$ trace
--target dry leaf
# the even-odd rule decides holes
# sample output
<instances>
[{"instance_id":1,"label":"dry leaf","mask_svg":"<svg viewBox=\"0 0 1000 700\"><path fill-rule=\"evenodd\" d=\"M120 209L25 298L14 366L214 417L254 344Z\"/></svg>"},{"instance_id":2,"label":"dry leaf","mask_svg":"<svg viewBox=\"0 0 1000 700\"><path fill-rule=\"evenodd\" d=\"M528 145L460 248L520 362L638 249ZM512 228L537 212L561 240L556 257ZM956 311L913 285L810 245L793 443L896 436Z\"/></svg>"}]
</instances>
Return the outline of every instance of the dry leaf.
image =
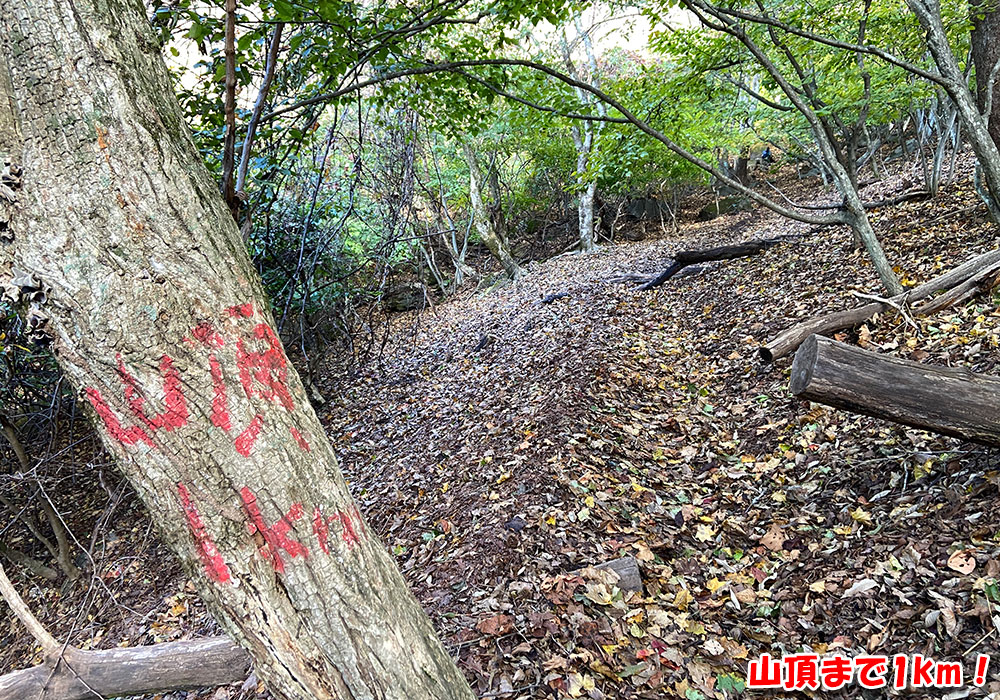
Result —
<instances>
[{"instance_id":1,"label":"dry leaf","mask_svg":"<svg viewBox=\"0 0 1000 700\"><path fill-rule=\"evenodd\" d=\"M964 575L972 572L976 566L975 551L967 549L954 552L949 558L947 562L948 568Z\"/></svg>"},{"instance_id":2,"label":"dry leaf","mask_svg":"<svg viewBox=\"0 0 1000 700\"><path fill-rule=\"evenodd\" d=\"M514 619L509 615L500 614L480 621L476 626L479 631L487 635L494 636L499 636L513 631L514 627Z\"/></svg>"},{"instance_id":3,"label":"dry leaf","mask_svg":"<svg viewBox=\"0 0 1000 700\"><path fill-rule=\"evenodd\" d=\"M777 551L781 550L786 539L782 532L781 528L777 523L773 523L765 535L760 538L760 543L768 549L772 551Z\"/></svg>"}]
</instances>

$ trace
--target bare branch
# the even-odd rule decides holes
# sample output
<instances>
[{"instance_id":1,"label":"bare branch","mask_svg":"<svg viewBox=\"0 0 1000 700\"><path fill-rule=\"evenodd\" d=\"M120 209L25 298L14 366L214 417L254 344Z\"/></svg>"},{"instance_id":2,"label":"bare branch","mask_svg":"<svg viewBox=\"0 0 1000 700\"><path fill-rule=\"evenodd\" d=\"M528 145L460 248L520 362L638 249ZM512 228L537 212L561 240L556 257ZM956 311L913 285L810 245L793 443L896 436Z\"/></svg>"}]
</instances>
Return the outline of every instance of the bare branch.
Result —
<instances>
[{"instance_id":1,"label":"bare branch","mask_svg":"<svg viewBox=\"0 0 1000 700\"><path fill-rule=\"evenodd\" d=\"M0 593L6 601L15 615L24 625L32 636L40 645L45 656L53 655L59 652L61 646L32 613L8 578L1 564L0 566Z\"/></svg>"}]
</instances>

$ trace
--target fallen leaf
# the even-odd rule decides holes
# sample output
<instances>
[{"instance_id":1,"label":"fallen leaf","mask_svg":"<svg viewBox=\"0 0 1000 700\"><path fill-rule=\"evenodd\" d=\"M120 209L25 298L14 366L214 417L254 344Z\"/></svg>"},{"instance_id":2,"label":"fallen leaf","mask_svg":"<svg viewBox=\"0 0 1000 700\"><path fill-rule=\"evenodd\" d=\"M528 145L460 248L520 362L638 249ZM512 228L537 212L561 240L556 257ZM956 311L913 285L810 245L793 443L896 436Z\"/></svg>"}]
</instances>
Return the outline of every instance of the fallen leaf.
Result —
<instances>
[{"instance_id":1,"label":"fallen leaf","mask_svg":"<svg viewBox=\"0 0 1000 700\"><path fill-rule=\"evenodd\" d=\"M781 528L777 523L773 523L765 535L760 538L760 543L768 549L772 551L777 551L781 550L786 539L782 532Z\"/></svg>"},{"instance_id":2,"label":"fallen leaf","mask_svg":"<svg viewBox=\"0 0 1000 700\"><path fill-rule=\"evenodd\" d=\"M867 578L858 580L849 588L844 593L842 597L845 598L853 597L861 595L866 592L878 587L878 582Z\"/></svg>"},{"instance_id":3,"label":"fallen leaf","mask_svg":"<svg viewBox=\"0 0 1000 700\"><path fill-rule=\"evenodd\" d=\"M948 568L964 575L972 572L976 566L975 551L967 549L957 551L952 554L947 561Z\"/></svg>"},{"instance_id":4,"label":"fallen leaf","mask_svg":"<svg viewBox=\"0 0 1000 700\"><path fill-rule=\"evenodd\" d=\"M476 626L479 631L487 635L494 636L499 636L513 631L514 627L514 618L509 615L500 614L480 621Z\"/></svg>"}]
</instances>

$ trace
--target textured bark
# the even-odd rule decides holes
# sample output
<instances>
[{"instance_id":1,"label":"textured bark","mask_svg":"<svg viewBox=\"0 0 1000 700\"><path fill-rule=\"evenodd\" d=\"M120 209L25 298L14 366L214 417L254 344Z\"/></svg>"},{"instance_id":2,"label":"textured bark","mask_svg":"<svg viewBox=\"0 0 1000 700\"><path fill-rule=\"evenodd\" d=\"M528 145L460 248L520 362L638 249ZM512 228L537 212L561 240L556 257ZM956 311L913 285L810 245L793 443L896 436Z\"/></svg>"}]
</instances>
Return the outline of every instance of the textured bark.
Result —
<instances>
[{"instance_id":1,"label":"textured bark","mask_svg":"<svg viewBox=\"0 0 1000 700\"><path fill-rule=\"evenodd\" d=\"M824 334L858 325L877 314L892 308L888 303L874 302L858 307L811 318L799 323L783 332L760 348L759 355L764 362L772 362L793 352L812 334ZM993 250L978 256L947 272L891 300L896 303L921 301L943 289L947 293L916 309L917 314L928 314L943 308L945 303L956 303L959 298L950 296L950 291L961 287L970 280L980 281L1000 264L1000 250Z\"/></svg>"},{"instance_id":2,"label":"textured bark","mask_svg":"<svg viewBox=\"0 0 1000 700\"><path fill-rule=\"evenodd\" d=\"M907 4L925 31L928 48L942 77L942 86L954 102L968 142L977 158L977 185L981 175L984 187L976 187L985 202L994 221L1000 221L1000 148L991 135L984 119L968 87L966 79L951 48L942 20L938 0L907 0Z\"/></svg>"},{"instance_id":3,"label":"textured bark","mask_svg":"<svg viewBox=\"0 0 1000 700\"><path fill-rule=\"evenodd\" d=\"M1000 445L1000 379L971 372L967 369L927 365L870 352L819 336L813 335L797 351L791 372L791 391L796 397L902 424L993 446Z\"/></svg>"},{"instance_id":4,"label":"textured bark","mask_svg":"<svg viewBox=\"0 0 1000 700\"><path fill-rule=\"evenodd\" d=\"M96 697L111 698L214 686L242 681L249 673L250 659L244 650L227 638L206 639L165 643L141 647L86 651L70 648L50 661L37 666L0 676L0 700L90 700Z\"/></svg>"},{"instance_id":5,"label":"textured bark","mask_svg":"<svg viewBox=\"0 0 1000 700\"><path fill-rule=\"evenodd\" d=\"M986 115L989 107L988 131L994 142L1000 145L1000 80L995 79L994 70L1000 60L1000 13L997 0L968 0L972 22L971 41L971 53L976 75L976 103L981 114Z\"/></svg>"},{"instance_id":6,"label":"textured bark","mask_svg":"<svg viewBox=\"0 0 1000 700\"><path fill-rule=\"evenodd\" d=\"M580 239L580 250L585 253L592 252L597 248L596 241L595 218L595 198L597 186L596 182L589 182L579 195L578 212Z\"/></svg>"},{"instance_id":7,"label":"textured bark","mask_svg":"<svg viewBox=\"0 0 1000 700\"><path fill-rule=\"evenodd\" d=\"M379 540L369 533L350 497L328 439L278 341L262 288L218 189L200 159L174 97L169 77L138 0L5 0L0 6L0 71L0 88L7 81L10 94L0 95L0 148L24 168L11 223L14 242L0 245L0 283L13 279L15 271L33 276L46 289L40 308L57 362L92 413L103 440L220 623L253 658L258 674L279 700L346 698L470 698L474 697Z\"/></svg>"},{"instance_id":8,"label":"textured bark","mask_svg":"<svg viewBox=\"0 0 1000 700\"><path fill-rule=\"evenodd\" d=\"M484 179L475 151L470 144L463 144L463 151L470 173L470 200L473 212L474 225L480 238L494 256L501 264L507 275L513 279L518 279L523 275L523 271L511 255L507 242L495 226L488 207L483 197L482 190Z\"/></svg>"}]
</instances>

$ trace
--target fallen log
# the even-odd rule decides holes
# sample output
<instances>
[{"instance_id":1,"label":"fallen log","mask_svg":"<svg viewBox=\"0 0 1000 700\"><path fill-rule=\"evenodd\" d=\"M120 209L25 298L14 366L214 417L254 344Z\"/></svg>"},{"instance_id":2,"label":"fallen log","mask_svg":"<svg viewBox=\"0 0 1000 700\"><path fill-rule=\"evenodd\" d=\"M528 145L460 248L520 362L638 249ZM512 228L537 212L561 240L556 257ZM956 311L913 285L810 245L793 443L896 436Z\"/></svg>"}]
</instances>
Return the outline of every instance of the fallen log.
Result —
<instances>
[{"instance_id":1,"label":"fallen log","mask_svg":"<svg viewBox=\"0 0 1000 700\"><path fill-rule=\"evenodd\" d=\"M567 292L560 292L556 293L553 293L543 297L540 301L541 304L550 304L559 299L569 297L571 293Z\"/></svg>"},{"instance_id":2,"label":"fallen log","mask_svg":"<svg viewBox=\"0 0 1000 700\"><path fill-rule=\"evenodd\" d=\"M931 280L887 301L892 303L874 302L858 307L811 318L799 323L784 331L759 349L759 356L763 362L772 362L793 352L805 339L814 334L825 334L859 325L876 314L889 310L895 305L923 300L939 291L947 292L977 277L977 284L987 278L1000 264L1000 249L995 249L974 258ZM917 314L927 314L945 307L948 303L940 306L929 306L917 309ZM954 303L959 299L955 297L949 303Z\"/></svg>"},{"instance_id":3,"label":"fallen log","mask_svg":"<svg viewBox=\"0 0 1000 700\"><path fill-rule=\"evenodd\" d=\"M225 636L203 639L164 643L138 647L88 651L68 647L57 660L0 676L0 700L91 700L96 697L106 698L134 696L169 691L224 685L245 680L249 674L250 660L246 652Z\"/></svg>"},{"instance_id":4,"label":"fallen log","mask_svg":"<svg viewBox=\"0 0 1000 700\"><path fill-rule=\"evenodd\" d=\"M928 365L871 352L813 334L798 348L792 365L790 386L792 394L803 399L987 445L1000 446L1000 378L974 373L967 369Z\"/></svg>"},{"instance_id":5,"label":"fallen log","mask_svg":"<svg viewBox=\"0 0 1000 700\"><path fill-rule=\"evenodd\" d=\"M914 310L915 316L929 315L943 309L989 291L995 287L1000 279L1000 263L996 263L972 276L962 283L923 303Z\"/></svg>"},{"instance_id":6,"label":"fallen log","mask_svg":"<svg viewBox=\"0 0 1000 700\"><path fill-rule=\"evenodd\" d=\"M696 264L723 260L727 260L756 255L784 241L780 239L761 239L740 244L701 250L694 250L680 251L673 255L674 262L658 275L640 286L639 290L647 290L660 286L687 266Z\"/></svg>"},{"instance_id":7,"label":"fallen log","mask_svg":"<svg viewBox=\"0 0 1000 700\"><path fill-rule=\"evenodd\" d=\"M873 210L889 206L893 206L907 201L928 199L932 196L930 192L925 190L918 191L909 191L896 196L875 201L868 202L864 202L863 205L866 210Z\"/></svg>"}]
</instances>

